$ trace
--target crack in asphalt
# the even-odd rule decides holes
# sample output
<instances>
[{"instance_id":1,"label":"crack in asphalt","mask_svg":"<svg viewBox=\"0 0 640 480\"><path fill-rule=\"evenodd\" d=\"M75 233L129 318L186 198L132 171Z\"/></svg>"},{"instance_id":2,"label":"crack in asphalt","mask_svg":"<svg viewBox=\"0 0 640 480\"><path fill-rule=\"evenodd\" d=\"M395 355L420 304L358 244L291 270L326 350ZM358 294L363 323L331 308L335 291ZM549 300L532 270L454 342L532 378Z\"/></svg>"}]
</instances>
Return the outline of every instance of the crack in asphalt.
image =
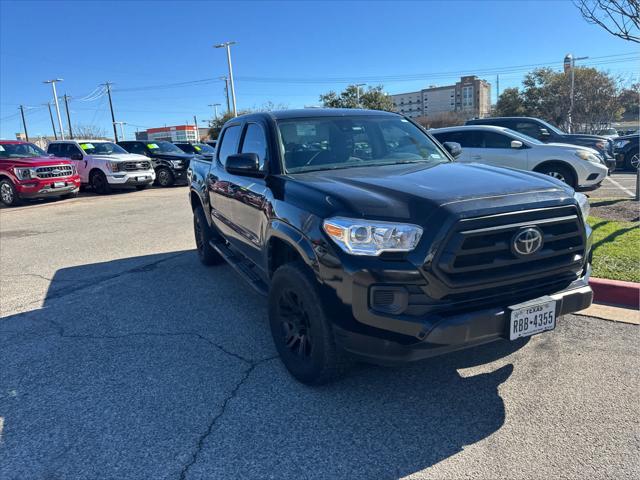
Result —
<instances>
[{"instance_id":1,"label":"crack in asphalt","mask_svg":"<svg viewBox=\"0 0 640 480\"><path fill-rule=\"evenodd\" d=\"M207 439L212 433L218 421L225 413L229 404L236 396L239 390L246 382L251 374L259 365L279 357L277 355L257 361L251 362L249 366L244 372L242 377L223 401L219 412L210 421L205 431L198 439L195 450L192 454L191 458L183 467L180 473L179 480L185 480L188 473L191 468L197 461L198 457L204 446L204 444Z\"/></svg>"}]
</instances>

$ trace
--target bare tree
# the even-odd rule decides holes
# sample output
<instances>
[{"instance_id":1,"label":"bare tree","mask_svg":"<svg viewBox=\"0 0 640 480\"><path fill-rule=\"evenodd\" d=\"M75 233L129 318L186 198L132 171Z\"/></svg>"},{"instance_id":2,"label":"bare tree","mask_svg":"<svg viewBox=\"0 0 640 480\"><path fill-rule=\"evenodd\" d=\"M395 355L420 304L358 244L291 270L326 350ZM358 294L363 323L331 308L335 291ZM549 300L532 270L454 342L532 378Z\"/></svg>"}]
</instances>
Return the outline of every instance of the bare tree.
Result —
<instances>
[{"instance_id":1,"label":"bare tree","mask_svg":"<svg viewBox=\"0 0 640 480\"><path fill-rule=\"evenodd\" d=\"M579 10L586 21L592 24L598 25L610 33L622 39L640 43L640 1L636 0L574 0L574 3Z\"/></svg>"},{"instance_id":2,"label":"bare tree","mask_svg":"<svg viewBox=\"0 0 640 480\"><path fill-rule=\"evenodd\" d=\"M102 128L95 125L74 125L73 127L74 137L81 139L107 139L105 130Z\"/></svg>"}]
</instances>

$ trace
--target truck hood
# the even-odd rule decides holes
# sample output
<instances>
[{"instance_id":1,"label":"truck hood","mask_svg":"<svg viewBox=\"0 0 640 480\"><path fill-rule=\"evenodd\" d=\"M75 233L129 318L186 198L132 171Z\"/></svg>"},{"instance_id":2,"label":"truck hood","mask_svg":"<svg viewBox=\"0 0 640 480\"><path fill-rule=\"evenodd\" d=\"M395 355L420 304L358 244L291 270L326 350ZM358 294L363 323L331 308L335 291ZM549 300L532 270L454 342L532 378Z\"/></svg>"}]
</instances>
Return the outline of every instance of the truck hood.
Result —
<instances>
[{"instance_id":1,"label":"truck hood","mask_svg":"<svg viewBox=\"0 0 640 480\"><path fill-rule=\"evenodd\" d=\"M196 156L193 154L184 153L180 154L176 153L175 154L169 153L160 153L158 154L154 154L152 158L156 159L169 160L179 160L188 161L194 158Z\"/></svg>"},{"instance_id":2,"label":"truck hood","mask_svg":"<svg viewBox=\"0 0 640 480\"><path fill-rule=\"evenodd\" d=\"M4 158L0 159L0 162L8 162L13 165L19 167L28 167L32 168L44 166L71 164L71 162L69 159L46 156L46 157L17 158Z\"/></svg>"},{"instance_id":3,"label":"truck hood","mask_svg":"<svg viewBox=\"0 0 640 480\"><path fill-rule=\"evenodd\" d=\"M320 215L335 214L368 217L382 219L403 219L407 220L424 219L438 207L465 203L464 209L473 210L490 207L521 205L526 203L529 208L535 202L564 199L573 195L573 191L563 183L541 174L477 164L459 164L454 162L427 166L412 164L344 169L340 170L311 172L292 175L287 178L294 184L286 187L295 197L309 195L303 189L312 189L322 195L324 208Z\"/></svg>"},{"instance_id":4,"label":"truck hood","mask_svg":"<svg viewBox=\"0 0 640 480\"><path fill-rule=\"evenodd\" d=\"M598 135L584 134L570 134L566 133L561 136L565 139L569 141L582 141L596 143L600 141L604 141L606 143L609 139L606 137Z\"/></svg>"},{"instance_id":5,"label":"truck hood","mask_svg":"<svg viewBox=\"0 0 640 480\"><path fill-rule=\"evenodd\" d=\"M143 161L148 161L148 158L142 155L136 154L132 154L129 153L125 154L100 155L92 155L91 157L96 160L111 161L134 161L138 162Z\"/></svg>"}]
</instances>

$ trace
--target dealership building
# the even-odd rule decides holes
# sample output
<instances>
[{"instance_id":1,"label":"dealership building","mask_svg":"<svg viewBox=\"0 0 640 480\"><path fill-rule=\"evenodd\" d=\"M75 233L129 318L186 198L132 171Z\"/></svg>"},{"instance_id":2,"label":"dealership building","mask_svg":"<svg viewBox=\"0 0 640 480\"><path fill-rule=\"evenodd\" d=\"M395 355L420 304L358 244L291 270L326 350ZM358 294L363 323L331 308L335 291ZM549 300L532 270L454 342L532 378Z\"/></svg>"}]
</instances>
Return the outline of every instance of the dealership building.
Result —
<instances>
[{"instance_id":1,"label":"dealership building","mask_svg":"<svg viewBox=\"0 0 640 480\"><path fill-rule=\"evenodd\" d=\"M199 141L199 133L197 128L193 125L178 125L176 126L168 126L164 127L147 129L146 131L136 132L136 139L140 140L159 141L182 142L194 142Z\"/></svg>"},{"instance_id":2,"label":"dealership building","mask_svg":"<svg viewBox=\"0 0 640 480\"><path fill-rule=\"evenodd\" d=\"M452 85L442 86L433 86L417 91L391 95L396 111L412 118L433 116L449 112L456 112L467 118L482 117L489 116L491 109L491 87L489 83L474 76L463 76L459 81Z\"/></svg>"}]
</instances>

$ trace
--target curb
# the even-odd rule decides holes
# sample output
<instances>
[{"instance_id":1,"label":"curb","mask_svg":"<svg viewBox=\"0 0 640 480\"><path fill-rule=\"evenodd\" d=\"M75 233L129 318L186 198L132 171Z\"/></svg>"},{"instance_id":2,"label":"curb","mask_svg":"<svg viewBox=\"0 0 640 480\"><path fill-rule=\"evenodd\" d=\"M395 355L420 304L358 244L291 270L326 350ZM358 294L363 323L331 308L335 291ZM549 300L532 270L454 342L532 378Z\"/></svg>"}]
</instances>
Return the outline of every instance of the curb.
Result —
<instances>
[{"instance_id":1,"label":"curb","mask_svg":"<svg viewBox=\"0 0 640 480\"><path fill-rule=\"evenodd\" d=\"M618 305L636 309L640 309L640 283L596 278L590 278L589 283L592 288L594 295L594 302Z\"/></svg>"}]
</instances>

